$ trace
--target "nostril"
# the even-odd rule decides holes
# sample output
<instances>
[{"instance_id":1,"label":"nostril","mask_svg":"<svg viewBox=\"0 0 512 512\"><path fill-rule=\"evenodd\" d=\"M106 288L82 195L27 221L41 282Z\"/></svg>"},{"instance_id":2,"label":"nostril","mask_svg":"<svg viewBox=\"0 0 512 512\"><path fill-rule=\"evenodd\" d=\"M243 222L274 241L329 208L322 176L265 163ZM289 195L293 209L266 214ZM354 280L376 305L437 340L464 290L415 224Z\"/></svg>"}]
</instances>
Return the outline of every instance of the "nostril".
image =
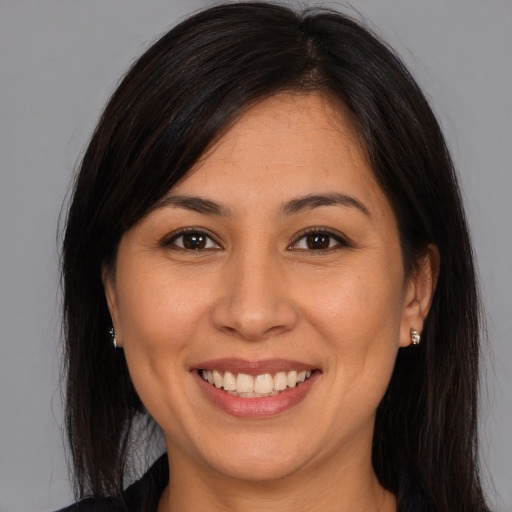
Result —
<instances>
[{"instance_id":1,"label":"nostril","mask_svg":"<svg viewBox=\"0 0 512 512\"><path fill-rule=\"evenodd\" d=\"M247 341L258 341L266 339L270 336L279 334L293 329L297 323L298 315L292 301L289 296L290 288L279 284L281 281L271 276L270 264L266 267L256 271L252 259L249 270L237 267L223 283L222 288L219 289L219 300L212 306L211 319L215 328L225 333Z\"/></svg>"},{"instance_id":2,"label":"nostril","mask_svg":"<svg viewBox=\"0 0 512 512\"><path fill-rule=\"evenodd\" d=\"M271 336L276 336L282 333L290 331L296 325L297 317L294 311L285 311L286 307L280 307L270 308L266 311L243 311L241 307L235 306L231 307L224 305L215 308L212 317L213 324L215 328L231 336L237 336L243 340L252 341L258 341L267 339Z\"/></svg>"}]
</instances>

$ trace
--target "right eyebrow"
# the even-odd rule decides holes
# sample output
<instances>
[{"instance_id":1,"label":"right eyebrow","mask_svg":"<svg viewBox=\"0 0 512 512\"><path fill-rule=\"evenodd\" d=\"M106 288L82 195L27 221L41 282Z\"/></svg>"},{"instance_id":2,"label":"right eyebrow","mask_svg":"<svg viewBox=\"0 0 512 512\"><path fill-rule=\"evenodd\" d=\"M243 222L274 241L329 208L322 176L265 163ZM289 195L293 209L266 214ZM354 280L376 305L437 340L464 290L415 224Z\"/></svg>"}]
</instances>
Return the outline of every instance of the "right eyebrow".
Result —
<instances>
[{"instance_id":1,"label":"right eyebrow","mask_svg":"<svg viewBox=\"0 0 512 512\"><path fill-rule=\"evenodd\" d=\"M229 207L220 204L211 200L195 196L171 195L172 196L167 196L157 203L154 210L166 207L180 208L196 212L207 215L222 216L224 217L232 215Z\"/></svg>"},{"instance_id":2,"label":"right eyebrow","mask_svg":"<svg viewBox=\"0 0 512 512\"><path fill-rule=\"evenodd\" d=\"M281 209L281 213L285 215L290 215L299 213L305 211L324 206L339 206L353 208L359 211L371 219L371 214L367 207L359 200L354 197L348 195L334 192L336 193L332 193L308 195L296 198L284 204Z\"/></svg>"}]
</instances>

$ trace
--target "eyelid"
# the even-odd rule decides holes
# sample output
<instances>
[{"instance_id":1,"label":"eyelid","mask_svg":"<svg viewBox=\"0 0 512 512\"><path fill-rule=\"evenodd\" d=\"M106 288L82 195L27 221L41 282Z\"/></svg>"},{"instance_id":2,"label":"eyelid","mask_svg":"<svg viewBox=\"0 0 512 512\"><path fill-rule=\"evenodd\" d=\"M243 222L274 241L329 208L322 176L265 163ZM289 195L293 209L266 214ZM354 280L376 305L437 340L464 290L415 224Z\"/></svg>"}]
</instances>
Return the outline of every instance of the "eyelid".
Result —
<instances>
[{"instance_id":1,"label":"eyelid","mask_svg":"<svg viewBox=\"0 0 512 512\"><path fill-rule=\"evenodd\" d=\"M189 234L200 234L205 236L212 240L217 247L213 249L211 248L203 249L196 252L201 252L212 250L218 250L223 248L215 235L210 231L204 228L194 227L188 227L186 228L181 228L167 235L160 241L159 245L164 248L172 247L178 250L183 250L189 252L195 252L178 246L172 243L180 237Z\"/></svg>"},{"instance_id":2,"label":"eyelid","mask_svg":"<svg viewBox=\"0 0 512 512\"><path fill-rule=\"evenodd\" d=\"M339 231L323 226L313 226L301 230L295 234L292 240L287 246L288 250L313 252L317 254L322 254L344 247L354 247L354 245L348 237ZM196 252L224 249L215 234L205 228L193 227L181 228L167 235L160 241L159 245L164 248L168 248L171 246L178 250L188 250L175 245L174 241L180 237L189 234L200 234L209 238L217 247L213 249L212 248L204 249ZM308 235L321 235L329 237L336 240L337 244L324 250L314 250L298 249L296 246L298 242Z\"/></svg>"},{"instance_id":3,"label":"eyelid","mask_svg":"<svg viewBox=\"0 0 512 512\"><path fill-rule=\"evenodd\" d=\"M347 236L340 232L331 228L328 228L324 226L312 226L304 229L295 234L292 241L288 246L289 250L303 251L310 252L317 254L323 254L343 247L347 247L351 248L355 247L352 241ZM308 235L321 235L330 237L334 239L338 242L336 246L321 250L313 250L299 249L293 246L298 245L298 242Z\"/></svg>"}]
</instances>

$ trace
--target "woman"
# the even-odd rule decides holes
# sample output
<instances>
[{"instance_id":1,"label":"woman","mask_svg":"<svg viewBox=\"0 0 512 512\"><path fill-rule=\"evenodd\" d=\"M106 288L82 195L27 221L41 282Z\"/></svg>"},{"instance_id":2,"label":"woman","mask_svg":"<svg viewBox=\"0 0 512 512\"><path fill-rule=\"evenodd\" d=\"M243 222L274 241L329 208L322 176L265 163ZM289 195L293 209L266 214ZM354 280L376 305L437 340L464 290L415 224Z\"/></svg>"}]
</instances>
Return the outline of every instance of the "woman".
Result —
<instances>
[{"instance_id":1,"label":"woman","mask_svg":"<svg viewBox=\"0 0 512 512\"><path fill-rule=\"evenodd\" d=\"M165 35L135 63L110 100L82 161L68 217L63 256L67 353L67 424L79 497L92 496L69 510L249 510L486 511L478 474L476 433L478 358L478 308L472 254L454 170L437 122L420 90L396 56L363 27L336 12L311 10L298 15L285 7L257 2L217 6L191 17ZM123 493L131 429L135 421L148 414L163 431L167 452L145 476Z\"/></svg>"}]
</instances>

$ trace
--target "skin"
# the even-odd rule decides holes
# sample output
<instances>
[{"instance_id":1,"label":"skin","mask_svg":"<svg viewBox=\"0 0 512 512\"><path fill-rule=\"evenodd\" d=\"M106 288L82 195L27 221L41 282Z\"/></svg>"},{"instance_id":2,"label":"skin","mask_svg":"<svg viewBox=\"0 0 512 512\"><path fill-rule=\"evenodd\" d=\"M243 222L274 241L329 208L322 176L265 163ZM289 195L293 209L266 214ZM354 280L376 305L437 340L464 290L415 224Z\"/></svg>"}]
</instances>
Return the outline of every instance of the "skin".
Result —
<instances>
[{"instance_id":1,"label":"skin","mask_svg":"<svg viewBox=\"0 0 512 512\"><path fill-rule=\"evenodd\" d=\"M280 94L262 101L247 112L168 195L201 197L221 206L220 214L193 211L170 201L152 211L122 237L114 275L104 272L106 294L119 344L123 347L133 382L147 410L163 430L169 457L171 480L160 502L159 512L202 510L396 511L396 499L379 485L371 465L371 448L376 409L389 383L398 349L409 345L411 327L421 332L434 287L437 252L432 246L410 275L405 276L396 221L390 205L375 180L348 121L320 95ZM247 419L231 416L208 401L189 370L200 361L234 356L251 361L272 358L293 359L313 365L322 372L300 404L271 417ZM283 214L283 205L299 197L335 193L353 198L353 202L304 208ZM181 228L192 228L209 233L205 248L197 250L185 249ZM306 228L334 234L329 238L323 233L324 250L307 248Z\"/></svg>"}]
</instances>

